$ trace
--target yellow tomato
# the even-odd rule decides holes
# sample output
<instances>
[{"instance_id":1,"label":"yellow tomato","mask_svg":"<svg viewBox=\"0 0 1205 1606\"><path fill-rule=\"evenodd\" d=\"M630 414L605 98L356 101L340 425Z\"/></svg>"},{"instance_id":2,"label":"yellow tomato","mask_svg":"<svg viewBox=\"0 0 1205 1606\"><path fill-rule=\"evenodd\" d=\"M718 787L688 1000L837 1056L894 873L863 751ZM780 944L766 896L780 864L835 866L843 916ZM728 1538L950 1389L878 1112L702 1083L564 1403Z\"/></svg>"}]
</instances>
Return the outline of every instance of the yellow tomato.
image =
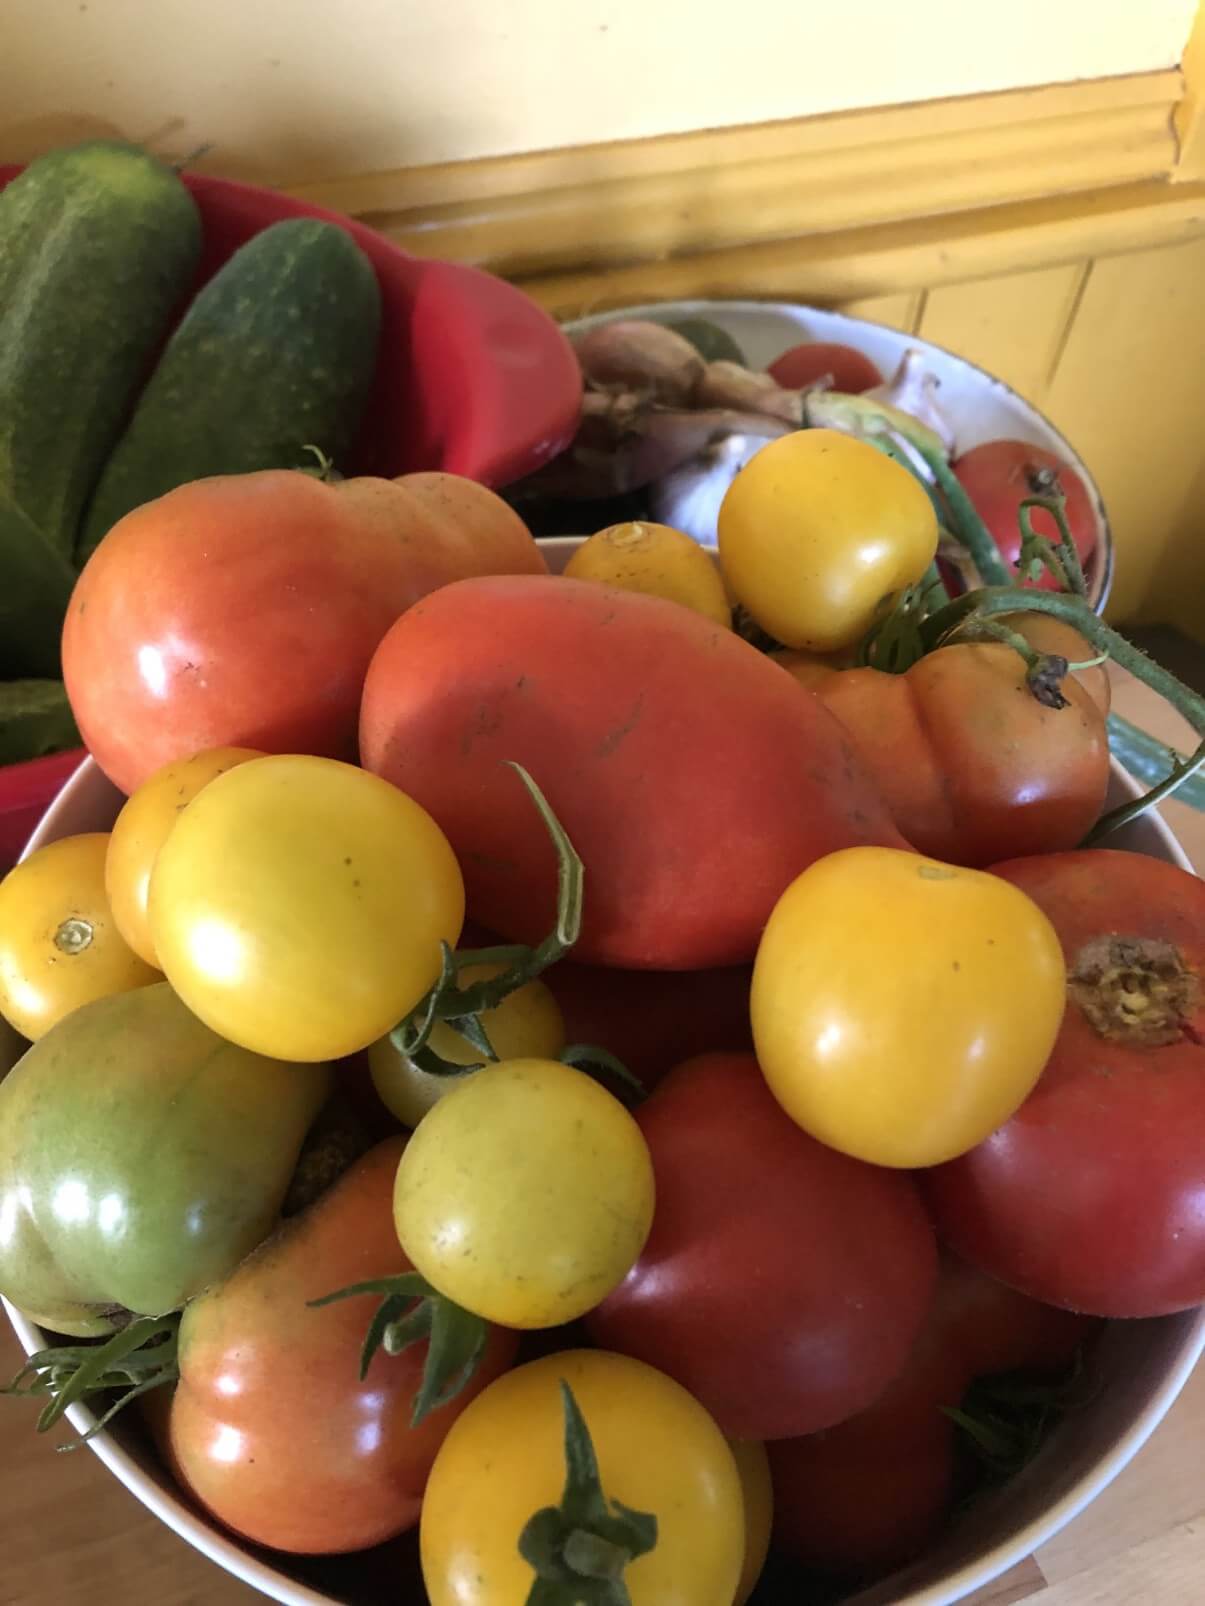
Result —
<instances>
[{"instance_id":1,"label":"yellow tomato","mask_svg":"<svg viewBox=\"0 0 1205 1606\"><path fill-rule=\"evenodd\" d=\"M657 1544L623 1570L633 1606L733 1606L746 1539L741 1484L732 1451L707 1411L667 1376L636 1360L602 1351L569 1351L546 1356L501 1376L474 1400L452 1426L438 1453L425 1492L419 1528L423 1574L431 1606L518 1606L527 1599L536 1575L517 1549L525 1525L538 1510L559 1505L566 1476L560 1380L569 1384L591 1435L605 1498L657 1518Z\"/></svg>"},{"instance_id":2,"label":"yellow tomato","mask_svg":"<svg viewBox=\"0 0 1205 1606\"><path fill-rule=\"evenodd\" d=\"M575 551L563 573L570 578L600 582L674 601L725 627L731 627L731 608L723 580L711 555L683 532L662 524L640 521L616 524L594 534Z\"/></svg>"},{"instance_id":3,"label":"yellow tomato","mask_svg":"<svg viewBox=\"0 0 1205 1606\"><path fill-rule=\"evenodd\" d=\"M785 646L828 652L856 643L899 592L920 580L936 553L939 529L929 496L908 471L865 442L834 430L805 429L780 437L761 449L737 476L722 501L718 522L719 552L725 575L739 601L762 628Z\"/></svg>"},{"instance_id":4,"label":"yellow tomato","mask_svg":"<svg viewBox=\"0 0 1205 1606\"><path fill-rule=\"evenodd\" d=\"M1057 1036L1064 1009L1065 969L1059 940L1044 913L1020 889L986 872L956 867L893 848L855 847L820 858L788 887L770 915L755 961L750 1002L755 1045L764 1076L778 1101L797 1124L828 1146L879 1165L912 1168L934 1166L972 1149L1014 1113L1038 1080Z\"/></svg>"},{"instance_id":5,"label":"yellow tomato","mask_svg":"<svg viewBox=\"0 0 1205 1606\"><path fill-rule=\"evenodd\" d=\"M745 1606L760 1578L769 1552L773 1519L773 1490L769 1460L764 1444L754 1440L729 1440L741 1482L746 1532L744 1558L741 1575L733 1606Z\"/></svg>"},{"instance_id":6,"label":"yellow tomato","mask_svg":"<svg viewBox=\"0 0 1205 1606\"><path fill-rule=\"evenodd\" d=\"M151 872L159 851L184 807L217 775L261 754L255 750L233 747L214 748L168 764L151 777L125 802L113 827L105 865L105 883L114 919L127 944L148 964L157 964L148 924L147 901Z\"/></svg>"},{"instance_id":7,"label":"yellow tomato","mask_svg":"<svg viewBox=\"0 0 1205 1606\"><path fill-rule=\"evenodd\" d=\"M399 1165L394 1198L395 1221L401 1245L417 1270L449 1299L492 1322L520 1329L551 1327L572 1321L597 1305L627 1274L645 1244L652 1221L654 1194L652 1163L642 1132L622 1103L584 1073L552 1060L524 1059L489 1065L460 1083L434 1106L412 1135Z\"/></svg>"},{"instance_id":8,"label":"yellow tomato","mask_svg":"<svg viewBox=\"0 0 1205 1606\"><path fill-rule=\"evenodd\" d=\"M67 1015L84 1004L162 980L161 976L130 949L116 926L105 891L104 876L108 833L89 833L61 839L38 849L0 881L0 1012L25 1038L36 1040Z\"/></svg>"},{"instance_id":9,"label":"yellow tomato","mask_svg":"<svg viewBox=\"0 0 1205 1606\"><path fill-rule=\"evenodd\" d=\"M211 780L182 813L154 863L148 902L151 937L165 974L185 1004L211 1029L239 1046L282 1060L308 1062L339 1058L367 1047L408 1014L440 973L440 941L455 945L464 919L464 889L459 867L447 839L424 809L388 782L344 762L311 756L269 756L248 761Z\"/></svg>"},{"instance_id":10,"label":"yellow tomato","mask_svg":"<svg viewBox=\"0 0 1205 1606\"><path fill-rule=\"evenodd\" d=\"M480 1019L497 1059L535 1058L555 1059L565 1046L565 1028L561 1010L549 988L538 977L505 997L497 1007L482 1012ZM389 1036L383 1036L368 1051L370 1074L382 1102L404 1125L413 1128L441 1097L460 1084L457 1077L430 1074L417 1066L396 1047ZM439 1022L430 1034L429 1047L443 1059L455 1065L480 1065L481 1054L446 1022ZM502 965L465 966L457 977L462 988L502 973Z\"/></svg>"}]
</instances>

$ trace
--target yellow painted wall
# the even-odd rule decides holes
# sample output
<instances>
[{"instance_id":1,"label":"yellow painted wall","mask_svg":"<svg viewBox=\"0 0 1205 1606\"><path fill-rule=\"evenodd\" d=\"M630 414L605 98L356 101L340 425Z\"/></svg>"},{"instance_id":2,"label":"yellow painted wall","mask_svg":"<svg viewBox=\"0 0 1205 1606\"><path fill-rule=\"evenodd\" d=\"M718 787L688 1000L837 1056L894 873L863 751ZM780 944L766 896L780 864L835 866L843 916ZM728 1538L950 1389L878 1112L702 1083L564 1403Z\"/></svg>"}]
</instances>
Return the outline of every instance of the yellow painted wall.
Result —
<instances>
[{"instance_id":1,"label":"yellow painted wall","mask_svg":"<svg viewBox=\"0 0 1205 1606\"><path fill-rule=\"evenodd\" d=\"M775 119L1166 68L1179 61L1196 0L907 0L712 0L348 0L321 6L294 0L3 0L0 48L0 154L17 159L58 140L64 130L98 124L178 153L213 141L212 165L230 174L281 182Z\"/></svg>"}]
</instances>

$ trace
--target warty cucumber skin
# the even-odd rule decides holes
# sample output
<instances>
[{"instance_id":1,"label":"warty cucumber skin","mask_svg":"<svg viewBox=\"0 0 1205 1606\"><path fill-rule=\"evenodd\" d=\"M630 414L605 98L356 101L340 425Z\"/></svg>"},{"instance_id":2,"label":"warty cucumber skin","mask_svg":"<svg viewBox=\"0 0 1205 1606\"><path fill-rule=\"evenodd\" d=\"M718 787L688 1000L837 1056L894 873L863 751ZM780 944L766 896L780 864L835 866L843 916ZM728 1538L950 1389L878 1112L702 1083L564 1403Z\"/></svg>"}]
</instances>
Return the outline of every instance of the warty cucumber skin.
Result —
<instances>
[{"instance_id":1,"label":"warty cucumber skin","mask_svg":"<svg viewBox=\"0 0 1205 1606\"><path fill-rule=\"evenodd\" d=\"M202 478L277 468L315 468L313 445L337 462L355 440L375 370L380 327L380 290L371 264L345 229L318 219L291 219L270 226L248 241L198 294L164 351L118 446L113 451L86 515L79 552L81 563L125 513L183 484Z\"/></svg>"},{"instance_id":2,"label":"warty cucumber skin","mask_svg":"<svg viewBox=\"0 0 1205 1606\"><path fill-rule=\"evenodd\" d=\"M176 173L148 154L117 142L95 141L37 159L0 193L0 485L50 544L69 558L74 549L84 507L127 417L132 398L194 274L201 250L201 225L196 203Z\"/></svg>"}]
</instances>

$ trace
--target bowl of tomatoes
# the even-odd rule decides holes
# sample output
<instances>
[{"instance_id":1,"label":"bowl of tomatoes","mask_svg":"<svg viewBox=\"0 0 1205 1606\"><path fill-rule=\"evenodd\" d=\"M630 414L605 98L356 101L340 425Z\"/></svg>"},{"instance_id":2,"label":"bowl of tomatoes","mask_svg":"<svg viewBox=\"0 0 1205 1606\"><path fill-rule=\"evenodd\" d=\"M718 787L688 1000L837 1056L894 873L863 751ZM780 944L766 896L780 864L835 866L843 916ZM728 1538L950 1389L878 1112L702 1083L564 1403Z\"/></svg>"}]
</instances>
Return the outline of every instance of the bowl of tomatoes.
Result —
<instances>
[{"instance_id":1,"label":"bowl of tomatoes","mask_svg":"<svg viewBox=\"0 0 1205 1606\"><path fill-rule=\"evenodd\" d=\"M720 523L720 566L687 536L637 523L537 546L492 492L442 480L377 496L297 475L182 487L112 530L79 585L64 641L67 684L91 749L0 890L0 1004L32 1044L0 1083L0 1293L30 1363L23 1381L158 1517L219 1565L281 1603L553 1599L622 1575L635 1606L730 1606L798 1598L945 1606L995 1578L1080 1512L1154 1432L1205 1346L1205 1247L1183 1205L1201 1190L1198 1087L1205 892L1170 833L1108 757L1100 666L1064 635L1052 646L1008 585L916 600L939 538L931 504L890 455L817 429L797 431L749 465ZM845 546L828 540L882 474L913 555L884 616L882 572L846 573L847 649L872 624L871 663L848 668L826 633ZM298 567L291 584L261 573L253 635L195 583L212 565L262 568L285 549ZM1125 661L1129 650L1081 597L1027 605ZM275 675L299 618L324 621L321 647ZM172 571L128 609L129 577L170 549ZM792 493L778 553L764 547L784 480ZM1142 1143L1143 1167L1115 1162L1125 1143ZM804 540L814 584L792 584ZM733 592L759 629L733 629Z\"/></svg>"}]
</instances>

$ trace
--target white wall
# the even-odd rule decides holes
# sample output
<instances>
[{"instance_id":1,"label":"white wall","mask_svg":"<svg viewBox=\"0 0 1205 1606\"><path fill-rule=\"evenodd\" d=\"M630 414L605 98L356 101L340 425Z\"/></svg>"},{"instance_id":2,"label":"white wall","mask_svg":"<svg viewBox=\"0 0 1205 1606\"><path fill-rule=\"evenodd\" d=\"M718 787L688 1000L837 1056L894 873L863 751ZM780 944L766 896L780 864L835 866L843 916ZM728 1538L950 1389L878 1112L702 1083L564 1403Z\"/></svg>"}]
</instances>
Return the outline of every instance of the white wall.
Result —
<instances>
[{"instance_id":1,"label":"white wall","mask_svg":"<svg viewBox=\"0 0 1205 1606\"><path fill-rule=\"evenodd\" d=\"M836 110L1163 68L1178 63L1196 0L251 0L0 0L0 159L17 159L93 125L108 127L176 154L211 140L217 147L208 168L281 181L820 113Z\"/></svg>"}]
</instances>

